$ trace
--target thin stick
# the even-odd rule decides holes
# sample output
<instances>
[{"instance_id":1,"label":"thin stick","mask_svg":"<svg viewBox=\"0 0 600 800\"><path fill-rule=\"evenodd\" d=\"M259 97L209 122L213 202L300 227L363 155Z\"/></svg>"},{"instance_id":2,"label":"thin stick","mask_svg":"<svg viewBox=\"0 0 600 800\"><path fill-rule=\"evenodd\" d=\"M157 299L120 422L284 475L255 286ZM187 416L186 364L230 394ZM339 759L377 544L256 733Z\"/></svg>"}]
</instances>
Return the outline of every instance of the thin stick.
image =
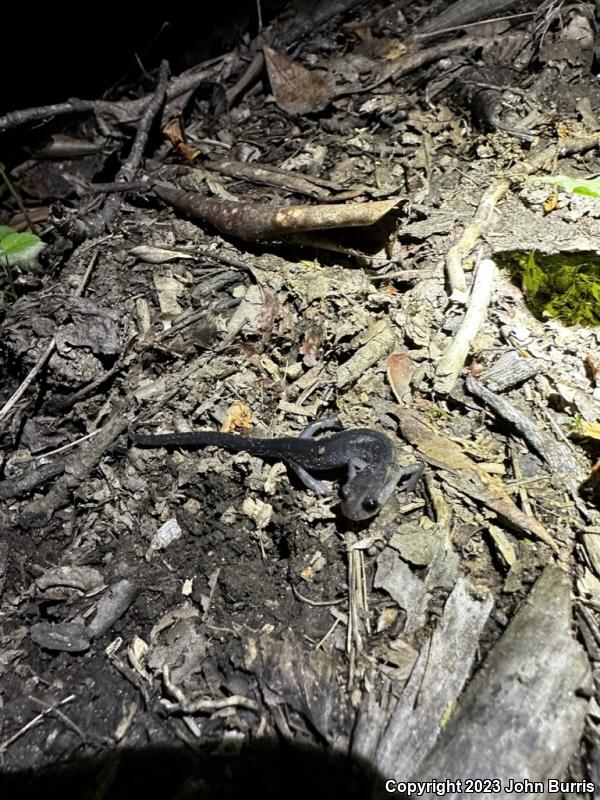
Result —
<instances>
[{"instance_id":1,"label":"thin stick","mask_svg":"<svg viewBox=\"0 0 600 800\"><path fill-rule=\"evenodd\" d=\"M94 110L95 105L94 101L76 99L72 99L67 102L38 107L17 110L6 114L0 118L0 133L19 126L41 120L65 114L90 112Z\"/></svg>"},{"instance_id":2,"label":"thin stick","mask_svg":"<svg viewBox=\"0 0 600 800\"><path fill-rule=\"evenodd\" d=\"M16 189L6 173L4 165L0 163L0 176L4 182L7 188L25 219L30 230L34 231L33 221L19 193Z\"/></svg>"},{"instance_id":3,"label":"thin stick","mask_svg":"<svg viewBox=\"0 0 600 800\"><path fill-rule=\"evenodd\" d=\"M86 737L80 727L57 707L55 706L51 706L39 699L29 694L29 699L45 711L52 713L64 722L64 724L73 729L79 736L83 742L87 741Z\"/></svg>"},{"instance_id":4,"label":"thin stick","mask_svg":"<svg viewBox=\"0 0 600 800\"><path fill-rule=\"evenodd\" d=\"M132 183L140 166L152 123L162 107L165 100L168 82L168 64L164 59L160 65L158 82L155 92L145 107L137 125L135 138L128 156L118 171L116 177L116 182L126 185ZM56 227L65 237L77 242L99 235L104 231L116 216L121 205L122 200L118 193L110 194L103 207L98 211L82 218L64 218L62 215L55 220Z\"/></svg>"},{"instance_id":5,"label":"thin stick","mask_svg":"<svg viewBox=\"0 0 600 800\"><path fill-rule=\"evenodd\" d=\"M486 191L481 199L472 221L464 230L458 242L449 249L446 261L446 268L451 294L450 299L455 302L465 303L467 299L467 292L466 281L462 263L464 258L471 252L476 242L489 223L496 205L508 190L511 182L507 180L501 180Z\"/></svg>"},{"instance_id":6,"label":"thin stick","mask_svg":"<svg viewBox=\"0 0 600 800\"><path fill-rule=\"evenodd\" d=\"M434 37L439 35L457 31L490 23L508 21L525 17L535 16L535 12L525 12L517 14L509 15L488 19L484 19L451 27L431 31L426 33L416 34L413 39L417 40Z\"/></svg>"},{"instance_id":7,"label":"thin stick","mask_svg":"<svg viewBox=\"0 0 600 800\"><path fill-rule=\"evenodd\" d=\"M496 273L496 264L490 259L483 259L480 263L474 279L469 304L464 317L449 345L437 364L434 383L435 391L444 394L450 392L454 386L468 354L470 345L479 330L484 319L491 299L491 294Z\"/></svg>"},{"instance_id":8,"label":"thin stick","mask_svg":"<svg viewBox=\"0 0 600 800\"><path fill-rule=\"evenodd\" d=\"M8 747L29 730L39 724L43 718L54 711L61 706L71 702L76 696L72 694L55 704L46 708L39 714L31 720L6 741L0 744L0 753L4 753Z\"/></svg>"}]
</instances>

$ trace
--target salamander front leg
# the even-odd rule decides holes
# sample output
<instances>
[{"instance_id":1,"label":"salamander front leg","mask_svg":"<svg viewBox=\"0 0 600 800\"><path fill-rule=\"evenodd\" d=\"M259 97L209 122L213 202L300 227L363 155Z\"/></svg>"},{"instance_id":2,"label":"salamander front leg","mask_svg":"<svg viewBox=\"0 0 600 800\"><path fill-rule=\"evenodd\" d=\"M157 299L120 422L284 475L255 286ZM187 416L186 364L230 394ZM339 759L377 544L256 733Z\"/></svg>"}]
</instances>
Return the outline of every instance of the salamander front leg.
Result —
<instances>
[{"instance_id":1,"label":"salamander front leg","mask_svg":"<svg viewBox=\"0 0 600 800\"><path fill-rule=\"evenodd\" d=\"M287 461L289 466L302 482L306 486L319 496L326 496L332 494L331 490L324 482L317 479L301 466L291 461Z\"/></svg>"},{"instance_id":2,"label":"salamander front leg","mask_svg":"<svg viewBox=\"0 0 600 800\"><path fill-rule=\"evenodd\" d=\"M400 468L396 474L395 479L397 485L402 491L409 492L413 490L424 472L424 465L417 463ZM407 481L403 481L406 477Z\"/></svg>"},{"instance_id":3,"label":"salamander front leg","mask_svg":"<svg viewBox=\"0 0 600 800\"><path fill-rule=\"evenodd\" d=\"M395 491L399 489L404 492L408 492L414 489L424 470L424 465L415 463L407 466L401 467L394 471L389 479L385 484L378 498L380 505L383 506Z\"/></svg>"}]
</instances>

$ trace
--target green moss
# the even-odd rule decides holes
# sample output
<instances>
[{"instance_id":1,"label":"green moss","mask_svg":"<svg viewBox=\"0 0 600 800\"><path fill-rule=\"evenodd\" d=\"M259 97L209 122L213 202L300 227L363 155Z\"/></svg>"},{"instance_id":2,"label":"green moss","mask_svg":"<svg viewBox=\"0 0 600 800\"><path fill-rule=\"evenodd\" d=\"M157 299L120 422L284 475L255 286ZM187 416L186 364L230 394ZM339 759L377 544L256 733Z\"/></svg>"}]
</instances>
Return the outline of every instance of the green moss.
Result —
<instances>
[{"instance_id":1,"label":"green moss","mask_svg":"<svg viewBox=\"0 0 600 800\"><path fill-rule=\"evenodd\" d=\"M563 253L548 255L533 251L506 251L495 255L498 265L507 269L514 278L519 280L529 307L537 318L554 317L566 325L600 326L600 256L593 252Z\"/></svg>"}]
</instances>

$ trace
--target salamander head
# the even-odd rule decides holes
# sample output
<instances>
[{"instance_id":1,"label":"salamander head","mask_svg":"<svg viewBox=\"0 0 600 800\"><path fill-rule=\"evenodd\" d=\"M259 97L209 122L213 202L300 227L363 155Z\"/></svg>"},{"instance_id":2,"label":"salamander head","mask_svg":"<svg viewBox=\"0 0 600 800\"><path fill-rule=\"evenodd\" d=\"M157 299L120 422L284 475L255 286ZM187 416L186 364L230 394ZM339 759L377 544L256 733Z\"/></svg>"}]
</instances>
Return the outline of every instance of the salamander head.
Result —
<instances>
[{"instance_id":1,"label":"salamander head","mask_svg":"<svg viewBox=\"0 0 600 800\"><path fill-rule=\"evenodd\" d=\"M391 465L376 465L354 472L340 488L341 504L342 513L349 519L358 521L367 519L377 514L398 488L402 491L412 491L423 473L424 468L422 464L417 463L405 466L398 466L393 461Z\"/></svg>"},{"instance_id":2,"label":"salamander head","mask_svg":"<svg viewBox=\"0 0 600 800\"><path fill-rule=\"evenodd\" d=\"M341 486L340 490L342 514L347 518L356 521L364 520L376 515L389 497L389 493L384 493L384 483L381 476L375 474L369 470L365 470L358 473Z\"/></svg>"}]
</instances>

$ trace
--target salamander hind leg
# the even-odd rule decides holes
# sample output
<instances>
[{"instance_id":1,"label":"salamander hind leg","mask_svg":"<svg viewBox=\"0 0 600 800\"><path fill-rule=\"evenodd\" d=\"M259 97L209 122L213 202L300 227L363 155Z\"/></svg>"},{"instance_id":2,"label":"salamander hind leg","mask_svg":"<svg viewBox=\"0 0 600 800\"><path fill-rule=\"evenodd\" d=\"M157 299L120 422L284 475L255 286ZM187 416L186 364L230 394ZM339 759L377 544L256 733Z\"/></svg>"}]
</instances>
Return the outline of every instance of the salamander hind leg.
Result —
<instances>
[{"instance_id":1,"label":"salamander hind leg","mask_svg":"<svg viewBox=\"0 0 600 800\"><path fill-rule=\"evenodd\" d=\"M338 418L334 417L315 421L308 425L299 435L300 438L313 438L317 432L325 430L341 430L342 426Z\"/></svg>"}]
</instances>

